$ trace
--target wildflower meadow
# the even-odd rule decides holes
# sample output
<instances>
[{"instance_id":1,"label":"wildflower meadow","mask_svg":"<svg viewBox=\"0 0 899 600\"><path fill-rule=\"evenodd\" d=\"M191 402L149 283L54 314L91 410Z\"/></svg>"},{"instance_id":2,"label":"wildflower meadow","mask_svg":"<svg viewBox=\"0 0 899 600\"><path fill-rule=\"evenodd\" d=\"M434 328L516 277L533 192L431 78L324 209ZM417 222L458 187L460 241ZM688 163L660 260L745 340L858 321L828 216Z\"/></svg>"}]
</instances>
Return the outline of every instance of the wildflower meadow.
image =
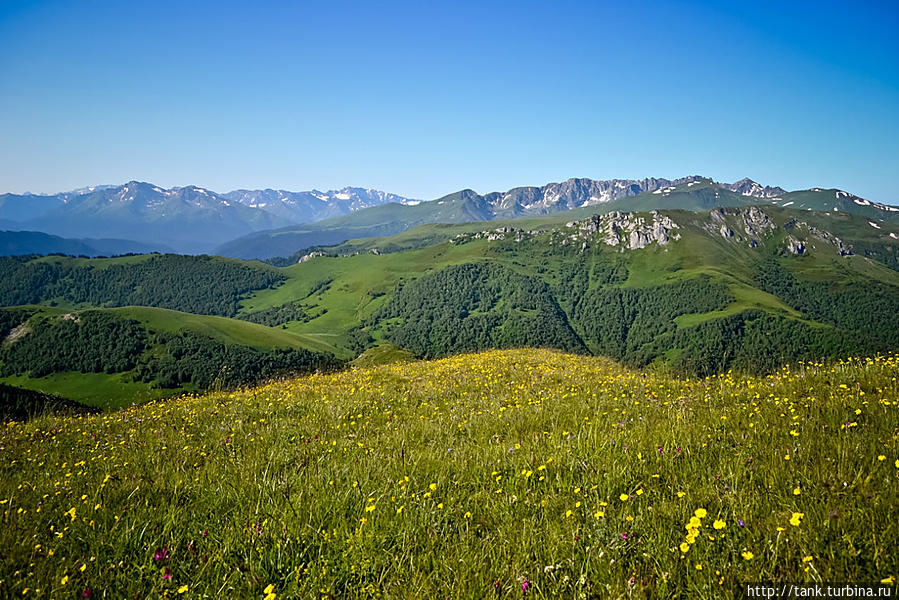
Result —
<instances>
[{"instance_id":1,"label":"wildflower meadow","mask_svg":"<svg viewBox=\"0 0 899 600\"><path fill-rule=\"evenodd\" d=\"M844 581L893 583L899 572L899 383L899 357L850 358L830 364L797 364L765 377L726 374L696 380L631 370L604 359L539 350L487 352L309 376L248 389L159 401L98 415L46 417L4 424L0 437L0 591L2 597L75 598L603 598L731 597L739 584L760 581Z\"/></svg>"}]
</instances>

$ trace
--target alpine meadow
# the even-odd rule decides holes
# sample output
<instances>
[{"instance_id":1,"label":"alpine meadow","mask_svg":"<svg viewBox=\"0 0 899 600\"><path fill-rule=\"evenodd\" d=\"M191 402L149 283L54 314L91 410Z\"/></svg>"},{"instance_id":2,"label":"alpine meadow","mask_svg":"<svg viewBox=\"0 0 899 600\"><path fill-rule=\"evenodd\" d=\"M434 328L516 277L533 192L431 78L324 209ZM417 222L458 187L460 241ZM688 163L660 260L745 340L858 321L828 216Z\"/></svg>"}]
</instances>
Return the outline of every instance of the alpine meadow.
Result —
<instances>
[{"instance_id":1,"label":"alpine meadow","mask_svg":"<svg viewBox=\"0 0 899 600\"><path fill-rule=\"evenodd\" d=\"M899 153L899 10L888 3L637 2L335 3L56 3L39 0L0 8L0 249L0 599L658 599L894 597L899 571L899 212L895 183Z\"/></svg>"}]
</instances>

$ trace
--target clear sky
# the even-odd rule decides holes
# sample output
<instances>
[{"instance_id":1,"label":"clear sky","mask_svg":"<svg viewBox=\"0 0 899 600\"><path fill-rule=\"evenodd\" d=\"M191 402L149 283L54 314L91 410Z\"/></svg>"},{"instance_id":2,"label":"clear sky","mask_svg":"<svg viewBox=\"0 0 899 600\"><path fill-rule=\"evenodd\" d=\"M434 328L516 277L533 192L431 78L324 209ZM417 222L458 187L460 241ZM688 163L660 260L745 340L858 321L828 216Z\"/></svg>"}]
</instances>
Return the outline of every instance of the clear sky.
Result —
<instances>
[{"instance_id":1,"label":"clear sky","mask_svg":"<svg viewBox=\"0 0 899 600\"><path fill-rule=\"evenodd\" d=\"M700 173L724 182L746 177L787 188L838 187L877 201L899 205L899 2L820 2L743 1L649 2L483 1L415 2L117 1L23 2L0 0L0 191L56 192L88 185L143 180L167 187L194 184L222 191L238 188L327 189L350 185L377 188L415 198L430 199L466 187L485 192L576 177L606 178L675 177Z\"/></svg>"}]
</instances>

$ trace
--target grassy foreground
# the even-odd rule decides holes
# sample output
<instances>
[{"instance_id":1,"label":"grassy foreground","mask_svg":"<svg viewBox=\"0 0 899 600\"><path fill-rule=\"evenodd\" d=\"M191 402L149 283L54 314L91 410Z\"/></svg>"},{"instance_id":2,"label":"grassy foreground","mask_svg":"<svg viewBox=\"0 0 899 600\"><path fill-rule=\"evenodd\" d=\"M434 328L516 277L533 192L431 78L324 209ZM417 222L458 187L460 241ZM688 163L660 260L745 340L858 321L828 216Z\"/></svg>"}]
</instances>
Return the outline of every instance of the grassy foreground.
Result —
<instances>
[{"instance_id":1,"label":"grassy foreground","mask_svg":"<svg viewBox=\"0 0 899 600\"><path fill-rule=\"evenodd\" d=\"M41 419L3 425L0 442L0 596L68 598L314 598L718 597L731 594L740 581L892 581L899 572L899 404L899 358L855 359L832 365L801 365L766 378L728 376L688 381L626 370L606 360L547 351L498 351L307 377L249 390L164 401L95 416Z\"/></svg>"}]
</instances>

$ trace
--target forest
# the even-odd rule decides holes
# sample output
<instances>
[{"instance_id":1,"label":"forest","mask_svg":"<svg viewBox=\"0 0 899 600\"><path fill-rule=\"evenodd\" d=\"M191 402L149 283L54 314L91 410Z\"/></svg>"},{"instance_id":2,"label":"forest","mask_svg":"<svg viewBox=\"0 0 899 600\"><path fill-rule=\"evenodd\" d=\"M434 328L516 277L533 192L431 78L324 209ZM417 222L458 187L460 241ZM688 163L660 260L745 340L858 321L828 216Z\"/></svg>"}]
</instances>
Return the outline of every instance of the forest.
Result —
<instances>
[{"instance_id":1,"label":"forest","mask_svg":"<svg viewBox=\"0 0 899 600\"><path fill-rule=\"evenodd\" d=\"M785 363L883 351L899 342L899 323L892 316L899 313L899 290L886 284L867 283L836 290L829 284L797 280L775 258L758 262L757 277L760 286L800 312L805 318L827 324L823 326L753 308L688 327L678 327L677 316L722 310L735 300L726 286L705 276L669 284L637 288L614 285L626 279L628 271L614 260L597 254L587 260L564 262L558 273L551 273L551 285L493 261L452 266L399 285L389 302L372 316L356 334L381 328L389 341L422 357L435 357L484 348L504 348L524 345L606 355L638 368L661 361L683 374L707 375L733 369L748 372L770 372Z\"/></svg>"},{"instance_id":2,"label":"forest","mask_svg":"<svg viewBox=\"0 0 899 600\"><path fill-rule=\"evenodd\" d=\"M899 342L899 288L881 282L859 281L841 285L832 282L799 280L792 274L774 257L759 263L756 275L756 280L760 288L774 295L810 319L833 325L854 332L863 339L870 339L878 342L881 347L887 345L895 347Z\"/></svg>"},{"instance_id":3,"label":"forest","mask_svg":"<svg viewBox=\"0 0 899 600\"><path fill-rule=\"evenodd\" d=\"M108 307L138 305L165 308L191 313L232 317L238 313L240 300L251 291L272 287L282 282L285 277L273 269L209 256L167 255L151 255L143 260L99 266L99 262L80 264L70 259L38 260L34 256L0 257L0 306L16 306L52 301Z\"/></svg>"},{"instance_id":4,"label":"forest","mask_svg":"<svg viewBox=\"0 0 899 600\"><path fill-rule=\"evenodd\" d=\"M27 375L35 378L62 372L101 373L130 373L132 380L148 383L157 388L176 388L185 386L203 390L214 386L231 387L250 384L286 374L298 374L333 368L339 364L332 356L300 349L262 349L236 344L225 344L209 337L192 332L171 333L149 331L138 321L119 317L100 310L90 310L61 316L34 316L25 323L27 331L15 340L0 345L0 376ZM16 310L0 310L0 324L6 333L28 316L28 312Z\"/></svg>"},{"instance_id":5,"label":"forest","mask_svg":"<svg viewBox=\"0 0 899 600\"><path fill-rule=\"evenodd\" d=\"M519 346L548 347L583 353L588 350L568 323L564 312L556 301L547 284L535 277L525 276L499 264L482 262L452 266L409 282L398 288L390 301L369 320L370 324L386 322L387 338L393 343L426 358L485 348L507 348ZM401 319L403 324L391 323L391 319Z\"/></svg>"}]
</instances>

